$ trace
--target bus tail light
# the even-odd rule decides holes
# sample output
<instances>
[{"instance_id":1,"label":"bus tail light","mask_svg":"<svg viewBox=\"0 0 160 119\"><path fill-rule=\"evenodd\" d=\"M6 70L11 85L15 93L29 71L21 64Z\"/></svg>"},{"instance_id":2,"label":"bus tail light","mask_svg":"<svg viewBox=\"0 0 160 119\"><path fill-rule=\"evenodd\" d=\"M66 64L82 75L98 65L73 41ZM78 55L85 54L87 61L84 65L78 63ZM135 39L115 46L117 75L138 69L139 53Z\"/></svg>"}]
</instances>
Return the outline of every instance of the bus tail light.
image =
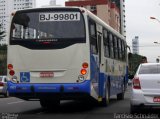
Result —
<instances>
[{"instance_id":1,"label":"bus tail light","mask_svg":"<svg viewBox=\"0 0 160 119\"><path fill-rule=\"evenodd\" d=\"M87 74L87 70L85 69L81 69L81 74L83 75Z\"/></svg>"},{"instance_id":2,"label":"bus tail light","mask_svg":"<svg viewBox=\"0 0 160 119\"><path fill-rule=\"evenodd\" d=\"M88 63L86 62L85 61L82 65L83 68L88 68Z\"/></svg>"},{"instance_id":3,"label":"bus tail light","mask_svg":"<svg viewBox=\"0 0 160 119\"><path fill-rule=\"evenodd\" d=\"M12 64L8 64L9 74L12 76L14 76L15 72L13 68L13 65Z\"/></svg>"},{"instance_id":4,"label":"bus tail light","mask_svg":"<svg viewBox=\"0 0 160 119\"><path fill-rule=\"evenodd\" d=\"M85 63L82 63L82 68L80 72L82 76L83 75L87 74L88 63L87 62L83 62Z\"/></svg>"},{"instance_id":5,"label":"bus tail light","mask_svg":"<svg viewBox=\"0 0 160 119\"><path fill-rule=\"evenodd\" d=\"M14 70L10 70L9 73L12 77L15 73L15 71Z\"/></svg>"},{"instance_id":6,"label":"bus tail light","mask_svg":"<svg viewBox=\"0 0 160 119\"><path fill-rule=\"evenodd\" d=\"M80 76L79 74L78 78L77 82L81 81L80 82L85 80L85 76L86 78L85 74L86 76L88 69L87 71L88 65L88 63L87 62L83 62L82 65L82 67L80 71Z\"/></svg>"},{"instance_id":7,"label":"bus tail light","mask_svg":"<svg viewBox=\"0 0 160 119\"><path fill-rule=\"evenodd\" d=\"M13 69L13 65L12 64L8 64L8 69L11 70Z\"/></svg>"},{"instance_id":8,"label":"bus tail light","mask_svg":"<svg viewBox=\"0 0 160 119\"><path fill-rule=\"evenodd\" d=\"M136 89L141 89L141 87L140 82L138 77L137 77L133 79L133 88Z\"/></svg>"},{"instance_id":9,"label":"bus tail light","mask_svg":"<svg viewBox=\"0 0 160 119\"><path fill-rule=\"evenodd\" d=\"M17 83L18 83L17 76L15 76L15 72L12 64L8 64L9 74L11 77L12 75L11 80L12 82Z\"/></svg>"}]
</instances>

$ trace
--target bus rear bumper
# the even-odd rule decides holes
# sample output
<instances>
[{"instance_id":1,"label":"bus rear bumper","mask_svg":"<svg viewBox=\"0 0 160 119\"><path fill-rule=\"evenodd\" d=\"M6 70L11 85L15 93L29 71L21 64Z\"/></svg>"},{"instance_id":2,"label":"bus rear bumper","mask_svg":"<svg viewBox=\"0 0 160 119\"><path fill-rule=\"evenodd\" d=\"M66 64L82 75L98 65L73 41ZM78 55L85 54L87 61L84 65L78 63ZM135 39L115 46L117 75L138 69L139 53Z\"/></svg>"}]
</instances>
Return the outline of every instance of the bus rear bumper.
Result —
<instances>
[{"instance_id":1,"label":"bus rear bumper","mask_svg":"<svg viewBox=\"0 0 160 119\"><path fill-rule=\"evenodd\" d=\"M87 80L81 83L76 83L58 84L27 84L29 83L24 84L20 84L14 83L10 81L8 83L8 87L9 95L12 96L24 99L33 99L48 98L56 97L62 99L70 99L79 98L83 97L90 96L90 90L91 85L89 80Z\"/></svg>"}]
</instances>

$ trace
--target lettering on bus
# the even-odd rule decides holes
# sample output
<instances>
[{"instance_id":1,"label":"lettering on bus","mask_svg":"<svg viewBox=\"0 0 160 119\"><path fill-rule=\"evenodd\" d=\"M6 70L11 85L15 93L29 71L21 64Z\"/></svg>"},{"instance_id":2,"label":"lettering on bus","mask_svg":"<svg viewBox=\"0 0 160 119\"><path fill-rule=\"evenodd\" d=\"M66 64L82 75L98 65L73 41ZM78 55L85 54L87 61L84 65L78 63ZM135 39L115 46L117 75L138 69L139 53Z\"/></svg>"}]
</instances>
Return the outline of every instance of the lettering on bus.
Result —
<instances>
[{"instance_id":1,"label":"lettering on bus","mask_svg":"<svg viewBox=\"0 0 160 119\"><path fill-rule=\"evenodd\" d=\"M64 12L62 13L40 13L39 16L39 20L40 22L55 21L80 21L80 13L78 12Z\"/></svg>"},{"instance_id":2,"label":"lettering on bus","mask_svg":"<svg viewBox=\"0 0 160 119\"><path fill-rule=\"evenodd\" d=\"M40 72L40 77L43 78L48 78L46 77L50 78L48 77L54 77L54 73L52 72Z\"/></svg>"}]
</instances>

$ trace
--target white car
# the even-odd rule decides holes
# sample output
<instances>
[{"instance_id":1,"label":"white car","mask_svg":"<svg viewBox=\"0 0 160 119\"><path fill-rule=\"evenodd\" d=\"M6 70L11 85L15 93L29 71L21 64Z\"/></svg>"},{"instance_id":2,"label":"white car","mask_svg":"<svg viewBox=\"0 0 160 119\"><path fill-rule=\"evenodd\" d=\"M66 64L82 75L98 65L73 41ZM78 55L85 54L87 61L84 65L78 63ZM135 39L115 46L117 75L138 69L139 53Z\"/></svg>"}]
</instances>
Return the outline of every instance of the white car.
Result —
<instances>
[{"instance_id":1,"label":"white car","mask_svg":"<svg viewBox=\"0 0 160 119\"><path fill-rule=\"evenodd\" d=\"M140 64L136 73L134 77L132 82L133 82L132 86L131 97L131 104L130 109L131 113L133 113L137 112L138 109L143 109L143 107L160 107L160 63L142 63L144 64Z\"/></svg>"},{"instance_id":2,"label":"white car","mask_svg":"<svg viewBox=\"0 0 160 119\"><path fill-rule=\"evenodd\" d=\"M7 89L7 77L5 76L0 76L0 94L5 95L3 96L8 97L9 95Z\"/></svg>"}]
</instances>

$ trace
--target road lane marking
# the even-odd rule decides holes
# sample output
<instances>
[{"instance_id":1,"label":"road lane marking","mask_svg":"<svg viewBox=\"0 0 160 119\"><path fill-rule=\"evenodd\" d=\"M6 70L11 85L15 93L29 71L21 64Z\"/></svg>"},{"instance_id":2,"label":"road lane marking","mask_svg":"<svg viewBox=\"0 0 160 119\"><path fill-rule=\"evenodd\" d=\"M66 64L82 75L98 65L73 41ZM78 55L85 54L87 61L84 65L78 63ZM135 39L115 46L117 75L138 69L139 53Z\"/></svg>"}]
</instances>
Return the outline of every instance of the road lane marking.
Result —
<instances>
[{"instance_id":1,"label":"road lane marking","mask_svg":"<svg viewBox=\"0 0 160 119\"><path fill-rule=\"evenodd\" d=\"M15 104L25 102L23 101L18 101L14 102L6 103L10 105L11 104Z\"/></svg>"}]
</instances>

